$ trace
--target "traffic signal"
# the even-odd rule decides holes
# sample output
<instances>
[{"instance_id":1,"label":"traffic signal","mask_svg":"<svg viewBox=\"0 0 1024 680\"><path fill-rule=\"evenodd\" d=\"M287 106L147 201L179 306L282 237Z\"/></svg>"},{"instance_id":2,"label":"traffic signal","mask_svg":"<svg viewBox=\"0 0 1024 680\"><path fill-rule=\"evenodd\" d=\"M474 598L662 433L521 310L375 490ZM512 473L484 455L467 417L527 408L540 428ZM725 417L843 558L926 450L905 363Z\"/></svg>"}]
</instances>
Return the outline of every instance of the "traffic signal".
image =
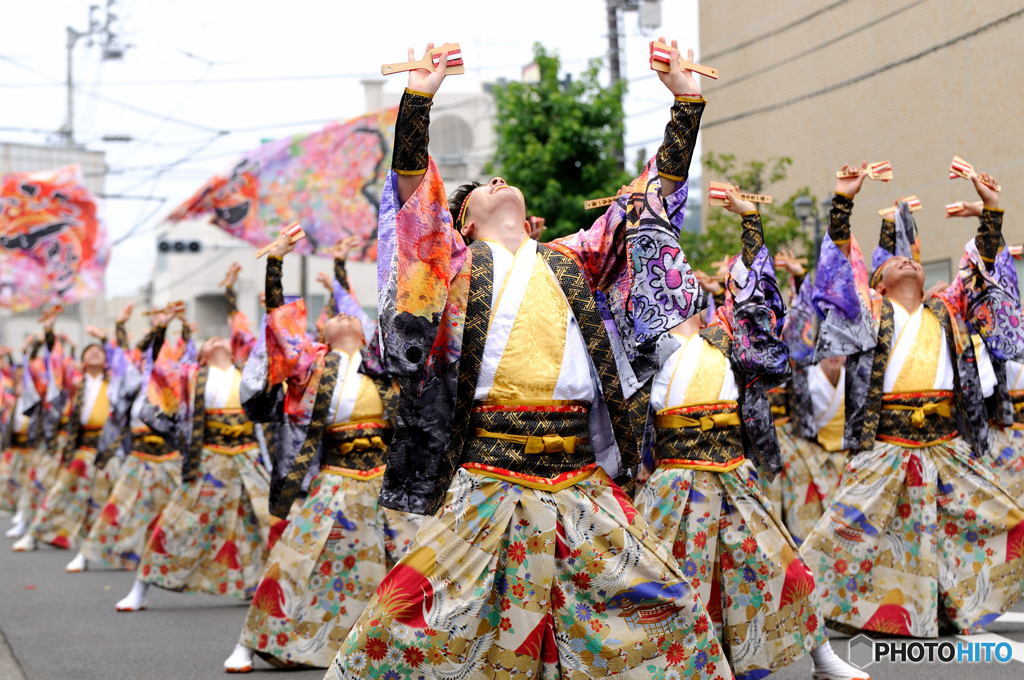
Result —
<instances>
[{"instance_id":1,"label":"traffic signal","mask_svg":"<svg viewBox=\"0 0 1024 680\"><path fill-rule=\"evenodd\" d=\"M201 242L197 240L175 240L161 239L158 243L158 252L161 254L197 254L201 252L202 248Z\"/></svg>"}]
</instances>

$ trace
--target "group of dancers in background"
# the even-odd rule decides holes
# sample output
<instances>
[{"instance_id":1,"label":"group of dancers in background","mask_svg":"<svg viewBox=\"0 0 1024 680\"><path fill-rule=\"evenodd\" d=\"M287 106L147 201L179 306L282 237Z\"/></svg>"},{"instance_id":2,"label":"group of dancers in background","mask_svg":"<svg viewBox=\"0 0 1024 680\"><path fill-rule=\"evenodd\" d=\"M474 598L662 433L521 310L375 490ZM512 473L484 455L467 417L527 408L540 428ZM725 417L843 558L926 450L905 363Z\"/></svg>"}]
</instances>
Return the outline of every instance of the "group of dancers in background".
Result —
<instances>
[{"instance_id":1,"label":"group of dancers in background","mask_svg":"<svg viewBox=\"0 0 1024 680\"><path fill-rule=\"evenodd\" d=\"M825 629L920 637L979 632L1021 598L1024 581L1024 327L1013 255L1003 240L998 184L984 173L972 179L980 201L964 203L952 216L979 218L951 283L926 289L914 216L904 201L886 218L870 261L851 234L850 217L868 168L844 166L832 202L828 231L812 272L789 252L768 253L757 208L730 189L725 208L738 216L736 253L714 276L693 271L680 247L689 168L705 101L673 42L671 70L658 75L674 96L664 142L644 170L589 229L539 244L522 193L499 177L447 193L428 151L430 108L446 69L412 71L400 106L392 166L379 209L378 321L368 318L349 288L344 262L353 240L337 246L330 301L309 333L305 300L284 296L281 271L294 244L285 236L272 243L266 267L264 318L256 330L235 303L236 265L225 276L230 335L198 342L181 305L151 313L149 333L133 344L125 331L131 307L79 353L53 331L56 312L43 313L41 334L0 359L0 509L12 512L13 550L30 552L43 543L74 552L68 573L97 566L135 570L136 580L116 611L146 610L149 588L222 594L250 603L238 642L223 666L229 672L250 672L255 654L274 665L324 667L328 678L761 678L809 653L817 680L869 678L833 653Z\"/></svg>"}]
</instances>

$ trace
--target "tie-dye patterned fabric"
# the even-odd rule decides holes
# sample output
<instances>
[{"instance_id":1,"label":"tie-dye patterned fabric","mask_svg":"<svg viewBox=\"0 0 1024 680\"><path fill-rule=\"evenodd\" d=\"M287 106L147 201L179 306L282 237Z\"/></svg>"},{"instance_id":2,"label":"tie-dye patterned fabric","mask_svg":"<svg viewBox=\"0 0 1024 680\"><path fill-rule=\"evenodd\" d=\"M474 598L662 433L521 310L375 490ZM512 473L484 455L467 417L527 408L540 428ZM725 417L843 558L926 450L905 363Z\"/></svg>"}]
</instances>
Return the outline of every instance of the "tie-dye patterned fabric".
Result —
<instances>
[{"instance_id":1,"label":"tie-dye patterned fabric","mask_svg":"<svg viewBox=\"0 0 1024 680\"><path fill-rule=\"evenodd\" d=\"M90 561L131 570L136 568L150 532L157 519L181 480L181 460L179 454L173 453L158 457L133 452L123 460L109 496L103 505L79 551Z\"/></svg>"},{"instance_id":2,"label":"tie-dye patterned fabric","mask_svg":"<svg viewBox=\"0 0 1024 680\"><path fill-rule=\"evenodd\" d=\"M239 641L274 664L301 664L325 668L329 666L353 624L362 612L377 586L410 545L422 518L384 508L377 503L381 479L358 479L333 472L327 467L312 481L308 497L294 506L289 516L289 523L267 558L265 571L255 593Z\"/></svg>"},{"instance_id":3,"label":"tie-dye patterned fabric","mask_svg":"<svg viewBox=\"0 0 1024 680\"><path fill-rule=\"evenodd\" d=\"M697 589L714 622L722 626L721 635L736 678L760 678L791 663L825 642L824 620L817 607L812 572L798 557L796 546L776 519L759 487L754 465L749 461L730 472L659 467L636 496L636 509L673 554L692 587Z\"/></svg>"},{"instance_id":4,"label":"tie-dye patterned fabric","mask_svg":"<svg viewBox=\"0 0 1024 680\"><path fill-rule=\"evenodd\" d=\"M243 600L251 597L262 573L271 522L268 505L269 476L260 463L258 447L253 445L247 450L229 456L206 448L201 449L196 479L182 483L169 500L147 541L139 566L139 578L143 581L169 590L231 595Z\"/></svg>"},{"instance_id":5,"label":"tie-dye patterned fabric","mask_svg":"<svg viewBox=\"0 0 1024 680\"><path fill-rule=\"evenodd\" d=\"M695 591L622 492L599 468L588 478L559 492L540 491L459 468L437 517L427 519L413 547L382 582L325 676L330 680L354 680L358 678L560 678L575 680L612 676L626 680L678 678L731 678L731 673L708 616Z\"/></svg>"},{"instance_id":6,"label":"tie-dye patterned fabric","mask_svg":"<svg viewBox=\"0 0 1024 680\"><path fill-rule=\"evenodd\" d=\"M331 122L315 132L296 134L266 143L244 155L233 168L229 176L214 176L168 216L172 222L209 215L213 224L257 247L265 246L275 238L283 225L299 222L309 237L296 245L301 254L319 254L349 235L359 236L360 250L351 254L352 259L372 260L375 254L374 231L377 221L380 188L393 140L398 107L373 112L345 121Z\"/></svg>"},{"instance_id":7,"label":"tie-dye patterned fabric","mask_svg":"<svg viewBox=\"0 0 1024 680\"><path fill-rule=\"evenodd\" d=\"M0 247L4 251L0 263L0 306L18 311L40 308L49 303L72 303L104 294L103 281L110 250L106 230L98 215L96 198L86 186L81 169L77 164L43 171L0 174Z\"/></svg>"},{"instance_id":8,"label":"tie-dye patterned fabric","mask_svg":"<svg viewBox=\"0 0 1024 680\"><path fill-rule=\"evenodd\" d=\"M843 631L864 630L893 635L937 637L940 624L948 621L961 633L976 633L1012 606L1021 597L1021 582L1024 577L1024 510L1000 487L984 464L972 456L969 445L958 438L933 446L913 449L882 442L852 458L842 483L825 515L800 548L801 555L814 570L823 613L831 626Z\"/></svg>"}]
</instances>

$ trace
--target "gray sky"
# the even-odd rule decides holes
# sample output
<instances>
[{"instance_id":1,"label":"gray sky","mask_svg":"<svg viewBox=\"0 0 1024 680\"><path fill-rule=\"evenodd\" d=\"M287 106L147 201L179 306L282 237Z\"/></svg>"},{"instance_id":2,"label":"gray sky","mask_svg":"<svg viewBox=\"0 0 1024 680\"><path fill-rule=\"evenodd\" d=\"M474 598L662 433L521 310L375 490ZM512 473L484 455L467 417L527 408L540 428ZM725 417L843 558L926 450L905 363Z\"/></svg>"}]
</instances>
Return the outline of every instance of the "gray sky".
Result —
<instances>
[{"instance_id":1,"label":"gray sky","mask_svg":"<svg viewBox=\"0 0 1024 680\"><path fill-rule=\"evenodd\" d=\"M99 48L79 44L76 50L76 139L91 149L105 150L110 171L106 193L160 197L167 201L102 200L101 213L113 241L135 231L113 251L107 278L107 295L131 294L148 280L155 256L155 238L165 215L212 174L229 170L238 156L266 140L315 129L328 120L349 118L363 113L362 78L379 76L380 63L404 60L408 45L421 50L426 41L462 43L468 74L447 80L438 99L446 91L477 91L481 81L519 77L536 41L557 49L568 72L579 72L589 59L606 55L606 21L604 0L531 0L466 2L314 0L116 0L121 33L130 47L123 61L101 61ZM85 28L90 0L3 0L4 38L0 46L0 100L4 101L0 140L44 144L47 135L9 128L57 130L65 118L65 26ZM632 158L638 142L660 137L671 99L647 66L648 37L640 33L635 12L624 16L624 72L631 80L626 104L628 157ZM697 0L663 0L661 32L685 45L697 45ZM405 84L404 74L389 77L387 89L398 92ZM106 143L102 135L132 135L133 143Z\"/></svg>"}]
</instances>

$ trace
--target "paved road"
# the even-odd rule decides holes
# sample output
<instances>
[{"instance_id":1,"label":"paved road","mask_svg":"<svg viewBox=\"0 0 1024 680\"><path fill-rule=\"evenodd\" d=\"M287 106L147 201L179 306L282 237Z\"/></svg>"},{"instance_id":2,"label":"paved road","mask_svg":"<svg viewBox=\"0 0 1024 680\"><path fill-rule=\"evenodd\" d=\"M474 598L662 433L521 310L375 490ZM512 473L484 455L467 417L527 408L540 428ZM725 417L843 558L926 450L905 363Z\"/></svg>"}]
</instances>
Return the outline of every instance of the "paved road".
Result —
<instances>
[{"instance_id":1,"label":"paved road","mask_svg":"<svg viewBox=\"0 0 1024 680\"><path fill-rule=\"evenodd\" d=\"M44 547L32 554L11 553L9 540L0 538L0 628L26 680L164 680L168 679L225 680L221 665L234 646L248 607L229 598L201 595L186 595L151 589L148 611L128 614L114 612L114 603L130 589L134 575L125 571L100 570L68 575L62 569L72 554ZM282 673L257 660L257 671L249 677L276 677L280 680L322 680L324 670L307 670ZM3 647L0 642L0 680L22 680L4 673ZM7 527L7 519L0 519L0 526Z\"/></svg>"},{"instance_id":2,"label":"paved road","mask_svg":"<svg viewBox=\"0 0 1024 680\"><path fill-rule=\"evenodd\" d=\"M170 679L213 680L226 678L220 664L233 647L246 611L245 605L224 598L151 591L149 611L118 615L112 606L131 587L132 575L128 572L103 570L73 575L63 573L63 566L72 555L45 547L32 554L12 554L9 540L0 538L0 680L165 680ZM869 669L876 680L964 680L1019 680L1024 677L1024 605L1018 604L1010 621L993 623L989 632L1016 643L1017 660L1006 664L941 665L935 664L873 666ZM258 661L254 676L282 680L321 680L323 670L278 671ZM811 666L806 657L793 666L771 676L773 680L808 680ZM846 658L846 639L837 638L832 641L838 653ZM0 518L0 527L7 527L6 518ZM11 654L2 642L5 637Z\"/></svg>"}]
</instances>

